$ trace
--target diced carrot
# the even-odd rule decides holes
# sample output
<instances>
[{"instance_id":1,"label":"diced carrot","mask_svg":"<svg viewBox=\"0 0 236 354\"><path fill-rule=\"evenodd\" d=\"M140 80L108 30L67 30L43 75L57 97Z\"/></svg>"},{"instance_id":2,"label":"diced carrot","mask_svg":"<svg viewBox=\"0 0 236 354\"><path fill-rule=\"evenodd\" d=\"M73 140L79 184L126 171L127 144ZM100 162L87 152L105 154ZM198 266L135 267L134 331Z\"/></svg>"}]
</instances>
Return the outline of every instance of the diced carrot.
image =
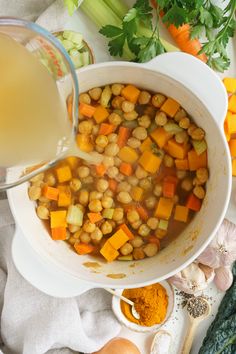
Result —
<instances>
[{"instance_id":1,"label":"diced carrot","mask_svg":"<svg viewBox=\"0 0 236 354\"><path fill-rule=\"evenodd\" d=\"M153 236L149 236L148 238L148 242L151 243L153 243L157 245L158 246L158 250L160 250L160 241L157 237Z\"/></svg>"},{"instance_id":2,"label":"diced carrot","mask_svg":"<svg viewBox=\"0 0 236 354\"><path fill-rule=\"evenodd\" d=\"M175 165L177 169L182 170L188 170L189 168L188 159L175 159Z\"/></svg>"},{"instance_id":3,"label":"diced carrot","mask_svg":"<svg viewBox=\"0 0 236 354\"><path fill-rule=\"evenodd\" d=\"M103 219L102 215L98 212L89 212L91 213L87 213L87 215L89 219L91 222L91 223L95 223L101 221Z\"/></svg>"},{"instance_id":4,"label":"diced carrot","mask_svg":"<svg viewBox=\"0 0 236 354\"><path fill-rule=\"evenodd\" d=\"M155 211L155 216L157 216L159 218L167 220L170 218L174 204L173 200L166 198L161 197L159 200L157 207Z\"/></svg>"},{"instance_id":5,"label":"diced carrot","mask_svg":"<svg viewBox=\"0 0 236 354\"><path fill-rule=\"evenodd\" d=\"M137 211L141 219L146 221L149 217L147 210L142 206L141 205L137 205L136 207L136 211Z\"/></svg>"},{"instance_id":6,"label":"diced carrot","mask_svg":"<svg viewBox=\"0 0 236 354\"><path fill-rule=\"evenodd\" d=\"M128 146L124 146L124 147L120 149L119 154L119 158L123 161L129 163L135 163L139 156L135 149L132 148Z\"/></svg>"},{"instance_id":7,"label":"diced carrot","mask_svg":"<svg viewBox=\"0 0 236 354\"><path fill-rule=\"evenodd\" d=\"M71 203L71 191L69 186L67 186L61 185L63 186L58 186L59 193L58 200L58 207L66 207L70 205Z\"/></svg>"},{"instance_id":8,"label":"diced carrot","mask_svg":"<svg viewBox=\"0 0 236 354\"><path fill-rule=\"evenodd\" d=\"M198 169L202 167L207 167L207 153L206 151L199 155L198 156L194 149L192 149L192 150L188 152L188 157L189 167L190 171L193 171Z\"/></svg>"},{"instance_id":9,"label":"diced carrot","mask_svg":"<svg viewBox=\"0 0 236 354\"><path fill-rule=\"evenodd\" d=\"M134 235L130 230L126 224L121 224L119 227L119 229L122 229L128 237L130 241L131 240L134 239Z\"/></svg>"},{"instance_id":10,"label":"diced carrot","mask_svg":"<svg viewBox=\"0 0 236 354\"><path fill-rule=\"evenodd\" d=\"M163 183L163 196L169 198L173 198L175 194L176 186L176 184L171 182L165 181Z\"/></svg>"},{"instance_id":11,"label":"diced carrot","mask_svg":"<svg viewBox=\"0 0 236 354\"><path fill-rule=\"evenodd\" d=\"M51 228L66 227L67 225L66 219L67 211L65 210L60 210L56 211L51 211L50 214L50 224Z\"/></svg>"},{"instance_id":12,"label":"diced carrot","mask_svg":"<svg viewBox=\"0 0 236 354\"><path fill-rule=\"evenodd\" d=\"M103 256L108 262L112 262L114 260L119 256L119 252L110 244L109 240L107 240L101 249L100 252Z\"/></svg>"},{"instance_id":13,"label":"diced carrot","mask_svg":"<svg viewBox=\"0 0 236 354\"><path fill-rule=\"evenodd\" d=\"M236 139L231 139L229 142L229 146L231 155L232 157L236 157Z\"/></svg>"},{"instance_id":14,"label":"diced carrot","mask_svg":"<svg viewBox=\"0 0 236 354\"><path fill-rule=\"evenodd\" d=\"M97 108L90 105L84 103L80 103L79 106L79 110L80 114L81 114L87 117L91 118L93 116L96 109Z\"/></svg>"},{"instance_id":15,"label":"diced carrot","mask_svg":"<svg viewBox=\"0 0 236 354\"><path fill-rule=\"evenodd\" d=\"M228 126L228 130L229 134L233 134L236 133L236 114L232 114L232 113L228 111L226 117L227 124Z\"/></svg>"},{"instance_id":16,"label":"diced carrot","mask_svg":"<svg viewBox=\"0 0 236 354\"><path fill-rule=\"evenodd\" d=\"M228 100L228 110L234 113L236 113L236 95L234 94L230 96Z\"/></svg>"},{"instance_id":17,"label":"diced carrot","mask_svg":"<svg viewBox=\"0 0 236 354\"><path fill-rule=\"evenodd\" d=\"M120 172L125 175L127 176L131 176L133 172L133 169L131 164L125 162L121 162L120 166L119 167Z\"/></svg>"},{"instance_id":18,"label":"diced carrot","mask_svg":"<svg viewBox=\"0 0 236 354\"><path fill-rule=\"evenodd\" d=\"M192 193L191 193L188 198L187 201L186 206L187 208L192 210L195 211L199 211L201 207L201 200L198 198Z\"/></svg>"},{"instance_id":19,"label":"diced carrot","mask_svg":"<svg viewBox=\"0 0 236 354\"><path fill-rule=\"evenodd\" d=\"M225 136L227 141L229 141L231 137L231 134L230 134L227 120L225 120L224 123L224 130Z\"/></svg>"},{"instance_id":20,"label":"diced carrot","mask_svg":"<svg viewBox=\"0 0 236 354\"><path fill-rule=\"evenodd\" d=\"M126 128L127 127L120 126L119 130L118 135L117 143L120 148L121 148L126 145L126 143L130 135L130 129Z\"/></svg>"},{"instance_id":21,"label":"diced carrot","mask_svg":"<svg viewBox=\"0 0 236 354\"><path fill-rule=\"evenodd\" d=\"M184 159L186 157L189 147L189 145L187 144L181 144L177 143L174 139L172 139L168 141L168 151L171 156L178 159Z\"/></svg>"},{"instance_id":22,"label":"diced carrot","mask_svg":"<svg viewBox=\"0 0 236 354\"><path fill-rule=\"evenodd\" d=\"M93 117L98 124L106 120L109 115L109 111L104 107L101 105L100 105L96 107L94 112Z\"/></svg>"},{"instance_id":23,"label":"diced carrot","mask_svg":"<svg viewBox=\"0 0 236 354\"><path fill-rule=\"evenodd\" d=\"M187 222L189 210L186 206L178 205L176 205L175 209L174 218L175 220L183 222Z\"/></svg>"},{"instance_id":24,"label":"diced carrot","mask_svg":"<svg viewBox=\"0 0 236 354\"><path fill-rule=\"evenodd\" d=\"M102 135L108 135L112 133L116 130L116 126L112 124L104 123L103 122L100 126L99 133L97 134Z\"/></svg>"},{"instance_id":25,"label":"diced carrot","mask_svg":"<svg viewBox=\"0 0 236 354\"><path fill-rule=\"evenodd\" d=\"M55 169L57 177L59 183L63 183L68 181L71 180L72 176L71 170L69 166L67 165L59 167Z\"/></svg>"},{"instance_id":26,"label":"diced carrot","mask_svg":"<svg viewBox=\"0 0 236 354\"><path fill-rule=\"evenodd\" d=\"M171 98L167 98L167 99L161 107L160 109L164 112L171 117L174 117L178 110L179 110L180 106L180 104L178 102Z\"/></svg>"},{"instance_id":27,"label":"diced carrot","mask_svg":"<svg viewBox=\"0 0 236 354\"><path fill-rule=\"evenodd\" d=\"M228 92L230 93L234 93L236 90L236 78L233 78L227 77L223 79L223 82L225 87L227 91Z\"/></svg>"},{"instance_id":28,"label":"diced carrot","mask_svg":"<svg viewBox=\"0 0 236 354\"><path fill-rule=\"evenodd\" d=\"M117 250L125 244L129 239L128 235L127 235L121 228L113 234L108 240L112 247Z\"/></svg>"},{"instance_id":29,"label":"diced carrot","mask_svg":"<svg viewBox=\"0 0 236 354\"><path fill-rule=\"evenodd\" d=\"M96 165L95 169L98 176L104 176L104 175L106 171L106 166L102 164L98 164L100 165Z\"/></svg>"},{"instance_id":30,"label":"diced carrot","mask_svg":"<svg viewBox=\"0 0 236 354\"><path fill-rule=\"evenodd\" d=\"M122 89L121 94L125 99L133 103L136 103L138 99L140 92L139 88L138 90L134 85L127 85Z\"/></svg>"},{"instance_id":31,"label":"diced carrot","mask_svg":"<svg viewBox=\"0 0 236 354\"><path fill-rule=\"evenodd\" d=\"M147 151L144 151L138 161L141 166L148 172L152 173L153 174L157 172L158 171L162 161L162 159L158 156L154 154L150 151L146 150Z\"/></svg>"},{"instance_id":32,"label":"diced carrot","mask_svg":"<svg viewBox=\"0 0 236 354\"><path fill-rule=\"evenodd\" d=\"M51 231L51 236L53 240L65 240L66 238L66 227L55 227L57 228L52 228Z\"/></svg>"},{"instance_id":33,"label":"diced carrot","mask_svg":"<svg viewBox=\"0 0 236 354\"><path fill-rule=\"evenodd\" d=\"M77 142L78 147L83 151L86 152L91 152L93 149L93 145L89 136L90 135L81 134L77 134L76 140Z\"/></svg>"},{"instance_id":34,"label":"diced carrot","mask_svg":"<svg viewBox=\"0 0 236 354\"><path fill-rule=\"evenodd\" d=\"M108 181L109 185L109 189L114 192L116 191L118 183L117 181L113 179L109 179Z\"/></svg>"},{"instance_id":35,"label":"diced carrot","mask_svg":"<svg viewBox=\"0 0 236 354\"><path fill-rule=\"evenodd\" d=\"M142 200L143 199L144 191L141 187L137 186L133 186L130 193L133 199L133 200L138 202Z\"/></svg>"},{"instance_id":36,"label":"diced carrot","mask_svg":"<svg viewBox=\"0 0 236 354\"><path fill-rule=\"evenodd\" d=\"M147 137L142 143L139 148L141 152L143 152L147 150L151 150L151 147L153 143L151 139L149 138L151 137Z\"/></svg>"},{"instance_id":37,"label":"diced carrot","mask_svg":"<svg viewBox=\"0 0 236 354\"><path fill-rule=\"evenodd\" d=\"M69 165L73 171L79 164L79 160L80 161L78 157L70 156L71 157L67 157L66 160Z\"/></svg>"},{"instance_id":38,"label":"diced carrot","mask_svg":"<svg viewBox=\"0 0 236 354\"><path fill-rule=\"evenodd\" d=\"M233 159L232 162L232 175L235 176L236 176L236 159Z\"/></svg>"},{"instance_id":39,"label":"diced carrot","mask_svg":"<svg viewBox=\"0 0 236 354\"><path fill-rule=\"evenodd\" d=\"M85 255L90 253L94 251L95 247L94 246L90 244L80 243L76 243L75 242L74 247L77 253L81 255Z\"/></svg>"},{"instance_id":40,"label":"diced carrot","mask_svg":"<svg viewBox=\"0 0 236 354\"><path fill-rule=\"evenodd\" d=\"M59 190L57 188L51 187L47 185L45 185L43 189L43 196L50 200L56 200L54 201L58 200Z\"/></svg>"},{"instance_id":41,"label":"diced carrot","mask_svg":"<svg viewBox=\"0 0 236 354\"><path fill-rule=\"evenodd\" d=\"M165 175L164 178L164 182L174 183L173 184L175 185L175 189L177 185L179 181L179 180L176 176L172 175Z\"/></svg>"},{"instance_id":42,"label":"diced carrot","mask_svg":"<svg viewBox=\"0 0 236 354\"><path fill-rule=\"evenodd\" d=\"M173 135L165 131L165 129L161 127L160 127L151 132L151 134L150 134L153 139L157 144L160 148L163 148L171 137Z\"/></svg>"}]
</instances>

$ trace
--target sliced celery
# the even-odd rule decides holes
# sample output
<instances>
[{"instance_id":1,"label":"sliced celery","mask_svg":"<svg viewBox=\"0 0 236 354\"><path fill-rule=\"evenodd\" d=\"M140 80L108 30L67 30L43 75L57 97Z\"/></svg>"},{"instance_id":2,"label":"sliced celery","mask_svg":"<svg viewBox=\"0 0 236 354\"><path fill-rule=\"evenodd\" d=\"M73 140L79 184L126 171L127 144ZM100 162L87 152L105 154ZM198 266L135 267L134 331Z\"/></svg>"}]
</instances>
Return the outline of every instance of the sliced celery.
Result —
<instances>
[{"instance_id":1,"label":"sliced celery","mask_svg":"<svg viewBox=\"0 0 236 354\"><path fill-rule=\"evenodd\" d=\"M64 47L66 50L67 51L69 51L74 48L74 43L72 41L64 39L65 40L61 40L63 41L61 42Z\"/></svg>"},{"instance_id":2,"label":"sliced celery","mask_svg":"<svg viewBox=\"0 0 236 354\"><path fill-rule=\"evenodd\" d=\"M72 42L78 45L82 43L83 37L81 33L76 32L68 30L65 30L63 33L63 38Z\"/></svg>"},{"instance_id":3,"label":"sliced celery","mask_svg":"<svg viewBox=\"0 0 236 354\"><path fill-rule=\"evenodd\" d=\"M179 126L178 124L169 122L165 124L164 127L164 128L166 132L175 134L183 131L184 130L180 127Z\"/></svg>"},{"instance_id":4,"label":"sliced celery","mask_svg":"<svg viewBox=\"0 0 236 354\"><path fill-rule=\"evenodd\" d=\"M122 123L122 127L123 125L124 127L132 129L137 127L138 125L138 124L137 120L132 120L134 121L125 121Z\"/></svg>"},{"instance_id":5,"label":"sliced celery","mask_svg":"<svg viewBox=\"0 0 236 354\"><path fill-rule=\"evenodd\" d=\"M91 63L90 60L90 55L88 51L84 52L81 53L82 56L83 66L86 66L90 64Z\"/></svg>"},{"instance_id":6,"label":"sliced celery","mask_svg":"<svg viewBox=\"0 0 236 354\"><path fill-rule=\"evenodd\" d=\"M106 208L108 209L104 209L102 214L103 218L108 219L112 219L114 213L114 209L110 208Z\"/></svg>"},{"instance_id":7,"label":"sliced celery","mask_svg":"<svg viewBox=\"0 0 236 354\"><path fill-rule=\"evenodd\" d=\"M195 152L196 150L197 155L201 155L203 152L207 150L207 144L205 140L204 139L200 141L196 140L192 140L192 144L194 148Z\"/></svg>"},{"instance_id":8,"label":"sliced celery","mask_svg":"<svg viewBox=\"0 0 236 354\"><path fill-rule=\"evenodd\" d=\"M132 261L133 260L133 256L132 255L128 255L126 256L121 256L117 258L117 260L124 261Z\"/></svg>"},{"instance_id":9,"label":"sliced celery","mask_svg":"<svg viewBox=\"0 0 236 354\"><path fill-rule=\"evenodd\" d=\"M68 209L67 215L66 219L67 223L72 224L70 225L82 226L83 222L83 214L82 210L78 207L74 205L70 205Z\"/></svg>"},{"instance_id":10,"label":"sliced celery","mask_svg":"<svg viewBox=\"0 0 236 354\"><path fill-rule=\"evenodd\" d=\"M123 18L128 11L130 9L120 0L104 0L105 3L113 10L116 15L120 17L120 19L124 19Z\"/></svg>"},{"instance_id":11,"label":"sliced celery","mask_svg":"<svg viewBox=\"0 0 236 354\"><path fill-rule=\"evenodd\" d=\"M163 158L164 158L165 153L162 149L158 148L158 146L154 143L151 144L151 149L153 153L162 159Z\"/></svg>"},{"instance_id":12,"label":"sliced celery","mask_svg":"<svg viewBox=\"0 0 236 354\"><path fill-rule=\"evenodd\" d=\"M158 226L159 229L163 230L167 230L168 228L168 221L166 220L160 219Z\"/></svg>"}]
</instances>

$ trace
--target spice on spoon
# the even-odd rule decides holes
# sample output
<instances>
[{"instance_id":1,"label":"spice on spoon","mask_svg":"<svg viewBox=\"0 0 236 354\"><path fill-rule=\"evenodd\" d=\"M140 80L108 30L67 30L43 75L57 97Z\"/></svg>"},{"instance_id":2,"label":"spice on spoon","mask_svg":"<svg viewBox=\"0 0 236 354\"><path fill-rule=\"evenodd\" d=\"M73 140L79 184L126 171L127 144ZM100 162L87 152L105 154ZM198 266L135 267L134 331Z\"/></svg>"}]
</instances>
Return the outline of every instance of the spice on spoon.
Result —
<instances>
[{"instance_id":1,"label":"spice on spoon","mask_svg":"<svg viewBox=\"0 0 236 354\"><path fill-rule=\"evenodd\" d=\"M192 317L195 318L199 317L205 314L208 309L208 305L205 299L199 296L199 297L191 297L187 304L187 310Z\"/></svg>"}]
</instances>

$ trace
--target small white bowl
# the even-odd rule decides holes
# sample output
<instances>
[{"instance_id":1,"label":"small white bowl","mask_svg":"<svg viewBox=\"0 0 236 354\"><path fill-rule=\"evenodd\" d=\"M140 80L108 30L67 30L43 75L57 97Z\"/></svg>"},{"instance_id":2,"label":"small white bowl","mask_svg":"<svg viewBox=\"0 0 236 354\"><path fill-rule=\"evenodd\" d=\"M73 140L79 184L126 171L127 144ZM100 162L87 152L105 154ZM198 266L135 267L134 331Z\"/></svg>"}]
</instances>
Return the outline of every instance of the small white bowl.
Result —
<instances>
[{"instance_id":1,"label":"small white bowl","mask_svg":"<svg viewBox=\"0 0 236 354\"><path fill-rule=\"evenodd\" d=\"M167 321L170 317L173 312L175 304L175 293L173 288L171 284L170 284L166 281L161 281L163 282L159 282L165 289L167 293L168 297L168 302L167 313L165 318L163 322L150 327L146 326L142 326L138 324L132 322L127 319L123 313L121 309L120 302L120 298L114 295L112 301L112 308L115 315L120 322L124 325L131 330L144 333L145 332L154 332L160 329ZM121 295L124 290L125 289L116 289L116 291L117 295Z\"/></svg>"}]
</instances>

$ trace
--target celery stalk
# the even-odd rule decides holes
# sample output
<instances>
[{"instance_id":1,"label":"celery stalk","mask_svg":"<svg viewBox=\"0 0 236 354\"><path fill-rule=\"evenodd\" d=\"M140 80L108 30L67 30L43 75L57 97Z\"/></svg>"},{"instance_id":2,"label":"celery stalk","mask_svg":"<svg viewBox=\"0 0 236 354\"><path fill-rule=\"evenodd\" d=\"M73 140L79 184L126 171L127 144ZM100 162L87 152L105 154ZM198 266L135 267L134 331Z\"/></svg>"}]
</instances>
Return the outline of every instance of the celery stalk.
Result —
<instances>
[{"instance_id":1,"label":"celery stalk","mask_svg":"<svg viewBox=\"0 0 236 354\"><path fill-rule=\"evenodd\" d=\"M173 52L180 51L180 49L162 38L161 36L160 38L162 44L167 52ZM140 26L138 29L137 33L138 35L147 37L151 38L152 36L152 31L149 29L143 26Z\"/></svg>"},{"instance_id":2,"label":"celery stalk","mask_svg":"<svg viewBox=\"0 0 236 354\"><path fill-rule=\"evenodd\" d=\"M104 0L105 3L113 10L116 15L120 17L120 19L124 19L123 18L128 11L130 9L120 0Z\"/></svg>"}]
</instances>

